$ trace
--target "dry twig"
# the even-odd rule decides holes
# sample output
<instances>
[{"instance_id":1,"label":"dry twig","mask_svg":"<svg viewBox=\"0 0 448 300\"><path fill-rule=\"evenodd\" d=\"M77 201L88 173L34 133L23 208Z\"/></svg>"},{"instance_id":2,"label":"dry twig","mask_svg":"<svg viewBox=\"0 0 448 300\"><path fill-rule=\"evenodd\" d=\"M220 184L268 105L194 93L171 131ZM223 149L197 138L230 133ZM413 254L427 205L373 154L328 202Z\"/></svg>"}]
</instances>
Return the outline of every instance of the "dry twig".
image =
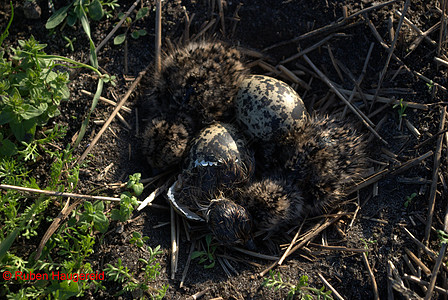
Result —
<instances>
[{"instance_id":1,"label":"dry twig","mask_svg":"<svg viewBox=\"0 0 448 300\"><path fill-rule=\"evenodd\" d=\"M394 51L395 50L395 46L399 36L404 17L406 14L408 7L410 3L410 0L406 0L406 1L403 8L403 13L399 21L395 34L394 40L393 40L391 45L388 50L389 50L389 53L382 71L380 72L380 76L374 98L370 109L372 109L373 105L376 103L376 99L385 77L388 67Z\"/></svg>"},{"instance_id":2,"label":"dry twig","mask_svg":"<svg viewBox=\"0 0 448 300\"><path fill-rule=\"evenodd\" d=\"M446 243L442 243L442 244L439 255L433 268L432 274L431 275L431 279L429 283L428 290L425 296L425 300L429 300L431 299L433 290L434 290L438 272L445 256L446 248L447 250L447 245Z\"/></svg>"},{"instance_id":3,"label":"dry twig","mask_svg":"<svg viewBox=\"0 0 448 300\"><path fill-rule=\"evenodd\" d=\"M335 93L352 111L373 134L381 141L386 144L388 144L375 130L373 127L368 124L363 116L363 114L356 109L354 107L342 94L328 78L320 71L308 57L307 55L303 55L303 56L305 60L313 69L319 76Z\"/></svg>"},{"instance_id":4,"label":"dry twig","mask_svg":"<svg viewBox=\"0 0 448 300\"><path fill-rule=\"evenodd\" d=\"M335 297L340 300L344 300L344 299L336 290L323 276L321 273L318 273L318 275L321 280L328 289L330 289Z\"/></svg>"},{"instance_id":5,"label":"dry twig","mask_svg":"<svg viewBox=\"0 0 448 300\"><path fill-rule=\"evenodd\" d=\"M366 252L362 253L362 257L365 265L368 271L372 285L373 290L374 294L374 299L379 300L379 296L378 289L374 274L370 266L368 260Z\"/></svg>"},{"instance_id":6,"label":"dry twig","mask_svg":"<svg viewBox=\"0 0 448 300\"><path fill-rule=\"evenodd\" d=\"M149 70L150 66L148 66L145 70L139 73L139 75L132 84L131 86L125 95L120 101L113 111L108 119L104 124L101 129L92 141L91 141L89 146L84 152L78 159L76 163L80 164L81 163L96 144L104 132L108 127L119 111L135 89L142 78L146 73Z\"/></svg>"},{"instance_id":7,"label":"dry twig","mask_svg":"<svg viewBox=\"0 0 448 300\"><path fill-rule=\"evenodd\" d=\"M433 169L433 175L432 179L433 181L431 186L430 195L428 201L429 202L428 211L427 221L425 229L425 236L424 240L426 244L428 243L432 222L433 215L435 206L435 201L437 189L438 176L438 172L440 163L442 147L443 135L440 135L438 138L435 153ZM439 127L439 132L444 130L445 126L446 114L446 107L443 107L442 109Z\"/></svg>"}]
</instances>

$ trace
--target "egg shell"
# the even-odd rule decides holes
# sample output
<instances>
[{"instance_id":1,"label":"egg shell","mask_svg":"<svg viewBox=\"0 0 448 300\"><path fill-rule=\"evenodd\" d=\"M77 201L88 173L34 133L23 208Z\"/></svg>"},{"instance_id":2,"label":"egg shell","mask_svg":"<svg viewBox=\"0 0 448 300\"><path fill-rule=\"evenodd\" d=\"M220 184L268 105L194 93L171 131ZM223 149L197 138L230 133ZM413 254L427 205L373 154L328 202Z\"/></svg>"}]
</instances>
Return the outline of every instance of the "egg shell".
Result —
<instances>
[{"instance_id":1,"label":"egg shell","mask_svg":"<svg viewBox=\"0 0 448 300\"><path fill-rule=\"evenodd\" d=\"M271 77L260 75L253 75L245 78L240 86L235 102L236 106L238 120L246 127L249 134L261 140L266 141L272 140L278 134L287 133L297 126L300 126L308 115L304 103L298 94L287 84L277 79Z\"/></svg>"},{"instance_id":2,"label":"egg shell","mask_svg":"<svg viewBox=\"0 0 448 300\"><path fill-rule=\"evenodd\" d=\"M207 205L209 200L214 196L217 191L231 190L242 184L246 183L251 177L253 173L255 163L252 151L247 147L247 143L242 135L232 125L224 123L214 123L201 130L197 137L193 140L185 167L181 175L183 183L181 198L175 198L183 202L188 203L192 198Z\"/></svg>"}]
</instances>

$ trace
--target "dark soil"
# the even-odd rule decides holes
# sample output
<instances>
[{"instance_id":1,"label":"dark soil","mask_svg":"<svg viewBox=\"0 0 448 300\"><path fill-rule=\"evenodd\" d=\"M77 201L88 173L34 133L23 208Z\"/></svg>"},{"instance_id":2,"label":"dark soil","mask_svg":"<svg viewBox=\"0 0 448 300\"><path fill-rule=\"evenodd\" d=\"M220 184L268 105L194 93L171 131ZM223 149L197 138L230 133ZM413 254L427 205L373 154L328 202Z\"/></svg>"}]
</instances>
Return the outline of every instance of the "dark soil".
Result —
<instances>
[{"instance_id":1,"label":"dark soil","mask_svg":"<svg viewBox=\"0 0 448 300\"><path fill-rule=\"evenodd\" d=\"M263 61L275 66L281 61L321 41L332 34L337 34L306 55L333 82L344 89L353 90L353 82L343 69L341 79L328 52L352 73L356 81L361 74L370 45L375 44L360 88L366 93L375 94L380 75L387 61L388 53L379 43L368 24L370 20L386 43L391 44L387 20L393 16L393 27L397 28L399 17L393 13L403 9L404 1L400 1L351 19L338 28L332 27L322 32L268 49L264 49L342 20L344 6L350 15L373 5L372 1L336 0L287 0L281 1L263 0L227 1L224 9L226 33L222 31L217 5L211 5L211 1L164 1L162 20L163 50L168 40L175 44L180 42L185 26L184 5L191 21L190 36L198 34L208 20L218 18L216 23L203 36L217 38L263 54ZM416 254L421 250L404 234L403 226L410 230L418 240L423 240L428 212L428 202L434 168L434 155L402 173L389 175L351 195L346 204L339 206L348 214L313 239L312 243L362 249L367 245L369 249L368 260L376 279L380 298L387 298L387 272L388 260L396 266L400 274L412 274L402 258L406 247ZM179 287L192 242L199 234L187 238L181 221L178 268L173 280L170 264L171 239L170 226L155 226L170 222L170 210L147 207L124 225L113 223L90 259L95 270L103 270L107 263L115 264L118 258L138 277L140 257L149 257L147 253L129 245L132 232L137 231L149 237L147 244L152 247L161 245L163 256L159 259L163 271L155 285L170 284L166 299L185 299L198 292L205 291L202 299L278 299L286 296L286 291L275 291L262 286L263 278L259 276L272 262L245 255L232 249L218 247L217 254L230 257L229 261L236 272L228 276L218 263L213 269L205 269L194 260L190 263L183 287ZM418 145L439 132L440 114L446 94L446 67L436 65L434 57L444 57L446 50L444 42L438 55L437 46L424 40L412 53L408 49L418 35L408 25L403 24L394 53L410 71L403 67L396 76L401 64L391 59L380 90L380 96L429 105L427 110L407 108L405 118L421 132L417 139L405 125L400 128L397 110L390 104L378 103L361 109L374 124L383 123L376 131L388 144L374 137L369 139L369 157L382 163L370 163L374 172L385 166L390 169L436 148L437 137L419 147ZM137 114L148 80L148 76L125 104L132 109L132 113L121 112L131 129L115 119L93 149L81 171L78 193L100 192L105 195L118 195L122 190L111 187L111 183L126 182L129 175L139 171L144 179L154 175L141 155L141 128L145 115ZM283 279L297 283L301 275L309 275L310 286L321 287L320 273L346 299L374 299L372 283L360 253L330 250L307 244L274 269L280 272ZM125 69L124 45L114 46L111 39L98 54L99 64L107 73L117 76L117 87L108 86L103 92L104 97L117 101L125 94L138 74L153 62L155 30L155 1L141 1L150 8L150 14L132 28L145 28L149 34L136 40L129 38L127 45L127 73ZM83 61L88 58L88 41L80 25L50 34L45 28L45 12L38 21L24 18L20 0L7 42L15 46L17 40L27 38L32 34L39 42L49 44L45 51ZM321 114L340 114L345 106L316 74L302 57L284 64L289 70L297 70L300 78L312 86L309 90L295 85L309 111ZM85 70L73 73L70 101L62 103L61 116L52 122L67 125L68 133L61 146L71 142L90 106L91 98L81 93L82 89L95 92L97 79ZM409 20L424 32L441 20L441 15L436 8L438 1L412 0L406 15ZM447 164L445 144L442 149L435 209L432 226L442 230L447 202L446 178ZM80 156L101 127L92 121L107 120L114 108L101 101L94 111L88 133L75 153ZM115 26L117 11L114 18L91 23L94 42L97 46ZM89 293L86 298L112 298L122 287L112 282L105 282L106 291ZM256 64L257 57L246 56L253 73L273 76L292 84L281 72L270 73ZM270 255L282 255L277 245L259 240L260 252ZM4 28L9 16L10 8L4 0L0 5L0 28ZM353 113L346 114L368 138L372 135ZM438 253L440 247L434 229L429 240L429 247ZM63 36L76 37L74 53L65 47ZM418 72L441 86L431 88L411 71ZM144 197L168 179L164 177L145 188ZM407 287L424 297L423 289L412 283L406 283ZM132 0L119 1L123 13L133 4ZM416 196L406 209L403 202L415 191ZM402 180L423 178L424 184L406 183ZM154 203L169 207L164 197L158 197ZM281 239L283 244L289 244L295 231ZM439 42L439 29L428 35L433 40ZM422 260L432 270L433 263L422 253ZM306 222L304 229L312 227L320 218ZM45 168L41 166L39 176L45 181ZM122 298L134 298L140 295L125 293ZM421 278L427 282L431 278L422 273ZM437 286L446 285L439 276ZM56 1L56 8L64 5L63 1ZM395 156L387 155L384 149L391 151ZM397 298L402 297L400 293L394 292ZM358 106L363 100L355 100ZM381 112L371 114L382 107Z\"/></svg>"}]
</instances>

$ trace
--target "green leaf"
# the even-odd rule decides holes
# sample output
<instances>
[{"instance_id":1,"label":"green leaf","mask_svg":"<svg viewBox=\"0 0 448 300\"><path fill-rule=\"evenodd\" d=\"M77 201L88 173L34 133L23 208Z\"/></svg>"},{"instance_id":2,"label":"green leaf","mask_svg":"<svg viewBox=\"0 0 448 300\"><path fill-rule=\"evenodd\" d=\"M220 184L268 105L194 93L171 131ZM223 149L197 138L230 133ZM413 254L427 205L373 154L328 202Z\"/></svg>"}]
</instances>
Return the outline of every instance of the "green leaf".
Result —
<instances>
[{"instance_id":1,"label":"green leaf","mask_svg":"<svg viewBox=\"0 0 448 300\"><path fill-rule=\"evenodd\" d=\"M80 7L77 13L79 20L80 18L81 24L85 32L89 38L90 39L91 39L91 35L90 26L88 19L83 9L81 8Z\"/></svg>"},{"instance_id":2,"label":"green leaf","mask_svg":"<svg viewBox=\"0 0 448 300\"><path fill-rule=\"evenodd\" d=\"M86 212L86 213L91 214L93 214L94 211L92 203L88 201L85 201L84 204L84 208Z\"/></svg>"},{"instance_id":3,"label":"green leaf","mask_svg":"<svg viewBox=\"0 0 448 300\"><path fill-rule=\"evenodd\" d=\"M138 20L146 16L149 10L149 8L147 7L143 7L137 12L136 16L136 20Z\"/></svg>"},{"instance_id":4,"label":"green leaf","mask_svg":"<svg viewBox=\"0 0 448 300\"><path fill-rule=\"evenodd\" d=\"M194 251L191 255L191 259L195 259L199 257L200 257L205 254L203 251Z\"/></svg>"},{"instance_id":5,"label":"green leaf","mask_svg":"<svg viewBox=\"0 0 448 300\"><path fill-rule=\"evenodd\" d=\"M103 17L104 13L102 5L99 0L94 0L89 6L89 15L93 20L98 21Z\"/></svg>"},{"instance_id":6,"label":"green leaf","mask_svg":"<svg viewBox=\"0 0 448 300\"><path fill-rule=\"evenodd\" d=\"M92 66L98 69L98 62L96 52L95 46L92 39L90 39L90 60L92 64Z\"/></svg>"},{"instance_id":7,"label":"green leaf","mask_svg":"<svg viewBox=\"0 0 448 300\"><path fill-rule=\"evenodd\" d=\"M23 112L20 113L20 115L24 120L28 120L39 116L43 114L47 109L48 108L48 104L46 103L40 103L38 108L28 104L23 104L22 106Z\"/></svg>"},{"instance_id":8,"label":"green leaf","mask_svg":"<svg viewBox=\"0 0 448 300\"><path fill-rule=\"evenodd\" d=\"M30 119L32 120L25 120L19 123L13 122L9 123L11 129L14 135L18 141L24 141L27 134L34 136L35 131L36 127L36 123L34 119Z\"/></svg>"},{"instance_id":9,"label":"green leaf","mask_svg":"<svg viewBox=\"0 0 448 300\"><path fill-rule=\"evenodd\" d=\"M147 31L144 29L139 29L138 32L140 36L144 36L147 35Z\"/></svg>"},{"instance_id":10,"label":"green leaf","mask_svg":"<svg viewBox=\"0 0 448 300\"><path fill-rule=\"evenodd\" d=\"M57 10L47 21L45 26L48 30L52 29L56 27L63 22L67 15L67 12L72 5L72 3L68 5Z\"/></svg>"},{"instance_id":11,"label":"green leaf","mask_svg":"<svg viewBox=\"0 0 448 300\"><path fill-rule=\"evenodd\" d=\"M105 233L107 230L109 225L109 221L102 211L100 212L96 211L93 217L93 220L95 229L96 229L102 233Z\"/></svg>"},{"instance_id":12,"label":"green leaf","mask_svg":"<svg viewBox=\"0 0 448 300\"><path fill-rule=\"evenodd\" d=\"M0 263L6 254L9 249L12 245L15 239L19 233L20 231L20 227L16 227L10 234L9 232L8 236L1 242L0 247Z\"/></svg>"},{"instance_id":13,"label":"green leaf","mask_svg":"<svg viewBox=\"0 0 448 300\"><path fill-rule=\"evenodd\" d=\"M135 39L138 39L139 38L139 34L138 31L135 31L131 33L131 37Z\"/></svg>"},{"instance_id":14,"label":"green leaf","mask_svg":"<svg viewBox=\"0 0 448 300\"><path fill-rule=\"evenodd\" d=\"M140 196L142 193L144 189L144 187L142 183L137 183L135 184L134 184L132 188L136 196Z\"/></svg>"},{"instance_id":15,"label":"green leaf","mask_svg":"<svg viewBox=\"0 0 448 300\"><path fill-rule=\"evenodd\" d=\"M9 29L12 23L14 15L14 8L12 2L13 1L10 1L11 11L11 17L6 28L2 34L1 33L0 40L0 47L5 39L8 37L9 33ZM1 57L3 57L3 52L0 56Z\"/></svg>"},{"instance_id":16,"label":"green leaf","mask_svg":"<svg viewBox=\"0 0 448 300\"><path fill-rule=\"evenodd\" d=\"M125 222L127 217L122 214L121 214L120 210L114 209L113 209L111 213L111 219L114 220L122 222Z\"/></svg>"},{"instance_id":17,"label":"green leaf","mask_svg":"<svg viewBox=\"0 0 448 300\"><path fill-rule=\"evenodd\" d=\"M78 19L77 15L74 13L70 12L67 17L67 25L70 25L68 26L73 27Z\"/></svg>"},{"instance_id":18,"label":"green leaf","mask_svg":"<svg viewBox=\"0 0 448 300\"><path fill-rule=\"evenodd\" d=\"M96 106L98 102L98 100L101 95L103 89L103 85L104 83L102 79L100 79L97 86L97 90L92 101L91 107L89 112L87 116L84 120L81 126L77 140L75 142L74 149L78 146L82 139L85 134L90 118L91 113L92 113Z\"/></svg>"},{"instance_id":19,"label":"green leaf","mask_svg":"<svg viewBox=\"0 0 448 300\"><path fill-rule=\"evenodd\" d=\"M14 120L14 114L10 111L2 110L4 111L0 112L0 125L3 125L9 123Z\"/></svg>"},{"instance_id":20,"label":"green leaf","mask_svg":"<svg viewBox=\"0 0 448 300\"><path fill-rule=\"evenodd\" d=\"M114 39L114 45L118 45L122 44L125 40L126 39L126 35L124 32L123 34L117 35Z\"/></svg>"},{"instance_id":21,"label":"green leaf","mask_svg":"<svg viewBox=\"0 0 448 300\"><path fill-rule=\"evenodd\" d=\"M7 139L5 139L0 141L0 154L6 156L12 156L18 153L18 150L16 145L9 140Z\"/></svg>"}]
</instances>

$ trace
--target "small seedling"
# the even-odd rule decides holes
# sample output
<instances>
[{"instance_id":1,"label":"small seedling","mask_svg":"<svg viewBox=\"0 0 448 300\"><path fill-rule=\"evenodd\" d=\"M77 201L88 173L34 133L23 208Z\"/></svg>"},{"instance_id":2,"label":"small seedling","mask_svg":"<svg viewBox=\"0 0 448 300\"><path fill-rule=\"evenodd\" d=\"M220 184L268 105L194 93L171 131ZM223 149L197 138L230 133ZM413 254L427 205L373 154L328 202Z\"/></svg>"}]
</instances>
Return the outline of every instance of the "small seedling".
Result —
<instances>
[{"instance_id":1,"label":"small seedling","mask_svg":"<svg viewBox=\"0 0 448 300\"><path fill-rule=\"evenodd\" d=\"M206 264L204 266L205 269L209 269L214 267L216 262L214 254L216 250L216 246L211 246L212 236L207 234L206 239L207 251L194 251L191 255L191 259L194 259L199 258L199 264L201 264L205 262L209 262Z\"/></svg>"},{"instance_id":2,"label":"small seedling","mask_svg":"<svg viewBox=\"0 0 448 300\"><path fill-rule=\"evenodd\" d=\"M361 238L360 240L361 240L362 243L363 241L364 247L365 250L366 248L367 252L366 254L368 255L370 253L367 251L371 250L369 248L369 244L371 245L376 243L378 241L376 240L366 240Z\"/></svg>"},{"instance_id":3,"label":"small seedling","mask_svg":"<svg viewBox=\"0 0 448 300\"><path fill-rule=\"evenodd\" d=\"M127 183L127 188L133 191L136 196L140 196L142 194L144 187L142 183L140 183L141 175L140 173L136 173L132 175L129 175L129 179Z\"/></svg>"},{"instance_id":4,"label":"small seedling","mask_svg":"<svg viewBox=\"0 0 448 300\"><path fill-rule=\"evenodd\" d=\"M71 39L68 37L64 35L63 38L67 41L67 45L66 43L65 47L70 49L73 53L74 51L74 47L73 43L76 41L76 37L72 39Z\"/></svg>"},{"instance_id":5,"label":"small seedling","mask_svg":"<svg viewBox=\"0 0 448 300\"><path fill-rule=\"evenodd\" d=\"M128 193L128 192L124 192L126 193L121 194L120 209L113 209L111 213L111 218L112 220L116 220L121 222L125 222L129 219L132 214L133 211L138 204L137 199L133 196Z\"/></svg>"},{"instance_id":6,"label":"small seedling","mask_svg":"<svg viewBox=\"0 0 448 300\"><path fill-rule=\"evenodd\" d=\"M309 286L308 280L308 276L302 275L299 280L299 283L295 285L289 282L284 282L279 272L275 274L271 269L269 272L269 278L265 278L262 285L275 290L284 289L288 289L288 293L287 298L289 300L295 299L296 293L299 299L305 299L309 300L316 299L333 299L331 296L331 291L325 291L325 286L319 289L315 288Z\"/></svg>"},{"instance_id":7,"label":"small seedling","mask_svg":"<svg viewBox=\"0 0 448 300\"><path fill-rule=\"evenodd\" d=\"M447 233L442 230L437 230L438 236L439 240L440 238L440 242L441 244L445 243L448 244L448 233Z\"/></svg>"},{"instance_id":8,"label":"small seedling","mask_svg":"<svg viewBox=\"0 0 448 300\"><path fill-rule=\"evenodd\" d=\"M417 193L413 193L409 196L406 196L406 200L404 204L405 208L406 208L410 207L408 206L411 205L413 200L417 195Z\"/></svg>"},{"instance_id":9,"label":"small seedling","mask_svg":"<svg viewBox=\"0 0 448 300\"><path fill-rule=\"evenodd\" d=\"M150 238L147 236L142 237L140 233L138 232L133 232L132 237L129 242L132 244L136 244L139 248L142 248L143 247L145 242Z\"/></svg>"},{"instance_id":10,"label":"small seedling","mask_svg":"<svg viewBox=\"0 0 448 300\"><path fill-rule=\"evenodd\" d=\"M135 39L137 39L141 36L145 36L147 33L147 31L143 29L136 30L132 30L131 28L134 23L148 14L149 8L147 7L142 7L137 13L135 19L136 20L133 20L129 17L127 17L124 23L126 27L126 29L125 33L117 35L114 39L114 45L118 45L122 44L125 40L128 32L131 30L131 37ZM118 18L122 19L125 15L122 13L120 13Z\"/></svg>"},{"instance_id":11,"label":"small seedling","mask_svg":"<svg viewBox=\"0 0 448 300\"><path fill-rule=\"evenodd\" d=\"M431 94L433 90L434 86L434 83L431 79L429 83L426 83L428 89L428 93L429 93Z\"/></svg>"},{"instance_id":12,"label":"small seedling","mask_svg":"<svg viewBox=\"0 0 448 300\"><path fill-rule=\"evenodd\" d=\"M406 116L405 111L407 107L407 104L405 103L403 103L403 98L401 98L397 104L393 105L393 108L398 108L398 112L400 123L401 123L402 118Z\"/></svg>"},{"instance_id":13,"label":"small seedling","mask_svg":"<svg viewBox=\"0 0 448 300\"><path fill-rule=\"evenodd\" d=\"M122 265L122 261L119 257L116 267L108 263L105 271L108 276L108 280L114 281L123 284L123 289L115 295L117 296L125 292L138 292L141 296L145 292L150 294L151 299L163 299L168 289L169 285L164 285L159 289L150 285L151 282L155 281L160 274L160 264L156 262L156 256L161 254L160 245L153 249L148 246L147 248L150 255L149 260L140 258L139 261L145 265L141 269L144 273L144 281L139 281L132 276L134 275L127 267Z\"/></svg>"}]
</instances>

